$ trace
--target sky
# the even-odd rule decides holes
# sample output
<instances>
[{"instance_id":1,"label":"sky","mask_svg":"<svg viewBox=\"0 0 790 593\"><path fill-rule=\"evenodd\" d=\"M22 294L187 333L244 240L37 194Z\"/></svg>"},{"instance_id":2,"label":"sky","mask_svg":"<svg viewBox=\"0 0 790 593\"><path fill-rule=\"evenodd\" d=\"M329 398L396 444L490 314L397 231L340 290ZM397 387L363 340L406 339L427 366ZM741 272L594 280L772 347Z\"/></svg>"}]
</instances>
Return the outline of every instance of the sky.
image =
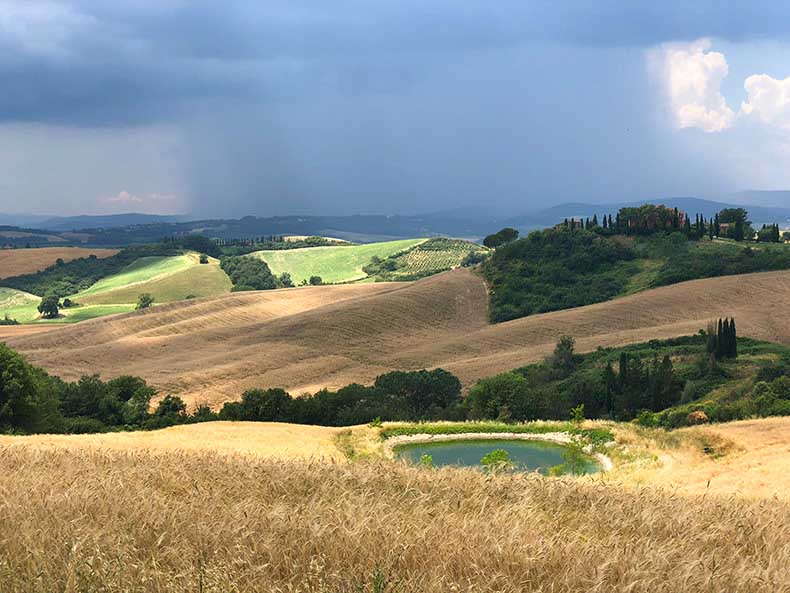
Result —
<instances>
[{"instance_id":1,"label":"sky","mask_svg":"<svg viewBox=\"0 0 790 593\"><path fill-rule=\"evenodd\" d=\"M679 196L718 197L742 190L790 190L790 4L778 2L555 0L375 0L265 0L0 0L0 212L72 215L127 212L176 213L218 217L366 213L401 214L479 207L486 213L518 214L568 201L607 202Z\"/></svg>"}]
</instances>

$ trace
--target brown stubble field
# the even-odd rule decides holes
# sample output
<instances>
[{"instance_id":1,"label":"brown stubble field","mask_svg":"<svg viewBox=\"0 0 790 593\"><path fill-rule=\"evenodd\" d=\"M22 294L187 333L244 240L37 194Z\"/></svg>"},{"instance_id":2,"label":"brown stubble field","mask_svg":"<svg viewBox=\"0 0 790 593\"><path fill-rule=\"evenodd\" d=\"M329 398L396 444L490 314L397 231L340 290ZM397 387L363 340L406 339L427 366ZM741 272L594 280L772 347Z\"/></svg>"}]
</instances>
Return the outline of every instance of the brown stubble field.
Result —
<instances>
[{"instance_id":1,"label":"brown stubble field","mask_svg":"<svg viewBox=\"0 0 790 593\"><path fill-rule=\"evenodd\" d=\"M613 301L491 325L487 321L487 290L482 280L470 270L456 270L417 282L327 286L228 295L219 298L168 304L145 311L90 321L34 335L7 337L7 342L34 363L69 380L98 371L107 379L124 373L142 376L164 391L181 395L189 404L208 403L216 407L253 387L284 387L297 393L373 380L376 375L394 369L442 367L458 375L467 388L478 379L538 360L550 352L561 334L575 335L579 351L695 333L716 316L735 316L740 335L790 344L790 272L776 272L694 281L641 293Z\"/></svg>"},{"instance_id":2,"label":"brown stubble field","mask_svg":"<svg viewBox=\"0 0 790 593\"><path fill-rule=\"evenodd\" d=\"M76 259L87 257L92 254L100 258L109 257L117 253L118 249L93 249L77 247L46 247L44 248L16 249L6 249L0 250L0 279L33 273L44 269L56 263L59 258L66 262Z\"/></svg>"}]
</instances>

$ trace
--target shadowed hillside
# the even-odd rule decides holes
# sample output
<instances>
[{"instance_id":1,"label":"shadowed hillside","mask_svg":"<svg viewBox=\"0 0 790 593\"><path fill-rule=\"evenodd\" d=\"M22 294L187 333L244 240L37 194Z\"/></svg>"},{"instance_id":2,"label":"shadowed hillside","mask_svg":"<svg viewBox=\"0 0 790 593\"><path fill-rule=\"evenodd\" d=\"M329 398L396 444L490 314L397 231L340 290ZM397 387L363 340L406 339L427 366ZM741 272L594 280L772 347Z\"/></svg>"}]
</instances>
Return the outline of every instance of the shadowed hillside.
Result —
<instances>
[{"instance_id":1,"label":"shadowed hillside","mask_svg":"<svg viewBox=\"0 0 790 593\"><path fill-rule=\"evenodd\" d=\"M790 342L790 271L694 281L645 292L606 303L520 319L496 325L487 324L487 294L483 281L469 270L456 270L413 283L307 287L296 290L258 292L164 305L148 311L93 321L30 336L9 338L9 345L26 355L31 362L68 379L99 371L106 379L120 374L139 374L164 391L181 395L190 403L206 402L215 405L238 397L246 388L281 386L297 392L367 381L388 370L442 367L458 375L466 387L478 379L540 359L552 350L559 335L574 334L580 351L695 333L711 319L722 316L737 317L740 335L784 343Z\"/></svg>"}]
</instances>

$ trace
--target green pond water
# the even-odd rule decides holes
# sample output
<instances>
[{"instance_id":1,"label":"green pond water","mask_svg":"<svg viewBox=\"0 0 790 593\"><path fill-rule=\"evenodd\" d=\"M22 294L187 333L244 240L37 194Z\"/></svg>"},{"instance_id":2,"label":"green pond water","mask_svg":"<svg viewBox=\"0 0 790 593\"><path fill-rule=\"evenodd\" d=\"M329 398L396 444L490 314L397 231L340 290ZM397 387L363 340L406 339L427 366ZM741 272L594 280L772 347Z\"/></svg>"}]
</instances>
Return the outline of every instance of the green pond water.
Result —
<instances>
[{"instance_id":1,"label":"green pond water","mask_svg":"<svg viewBox=\"0 0 790 593\"><path fill-rule=\"evenodd\" d=\"M497 439L499 440L463 440L401 445L394 448L395 456L418 464L423 455L431 455L434 466L457 466L482 468L481 459L492 451L500 449L507 452L516 469L520 471L536 471L545 475L549 468L564 464L563 454L567 448L562 445L539 441ZM583 473L594 473L600 471L600 466L594 458L587 456Z\"/></svg>"}]
</instances>

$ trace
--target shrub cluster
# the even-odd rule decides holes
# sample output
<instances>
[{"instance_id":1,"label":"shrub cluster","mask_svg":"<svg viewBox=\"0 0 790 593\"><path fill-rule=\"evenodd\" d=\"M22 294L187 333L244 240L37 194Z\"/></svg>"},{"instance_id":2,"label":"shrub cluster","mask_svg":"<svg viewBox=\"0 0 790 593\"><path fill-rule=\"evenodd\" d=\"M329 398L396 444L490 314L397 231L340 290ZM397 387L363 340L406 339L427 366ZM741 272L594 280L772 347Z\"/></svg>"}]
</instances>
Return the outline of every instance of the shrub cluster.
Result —
<instances>
[{"instance_id":1,"label":"shrub cluster","mask_svg":"<svg viewBox=\"0 0 790 593\"><path fill-rule=\"evenodd\" d=\"M222 258L220 265L233 283L232 291L266 290L289 287L293 286L290 275L285 273L278 278L273 275L267 263L261 259L247 256L230 256Z\"/></svg>"}]
</instances>

